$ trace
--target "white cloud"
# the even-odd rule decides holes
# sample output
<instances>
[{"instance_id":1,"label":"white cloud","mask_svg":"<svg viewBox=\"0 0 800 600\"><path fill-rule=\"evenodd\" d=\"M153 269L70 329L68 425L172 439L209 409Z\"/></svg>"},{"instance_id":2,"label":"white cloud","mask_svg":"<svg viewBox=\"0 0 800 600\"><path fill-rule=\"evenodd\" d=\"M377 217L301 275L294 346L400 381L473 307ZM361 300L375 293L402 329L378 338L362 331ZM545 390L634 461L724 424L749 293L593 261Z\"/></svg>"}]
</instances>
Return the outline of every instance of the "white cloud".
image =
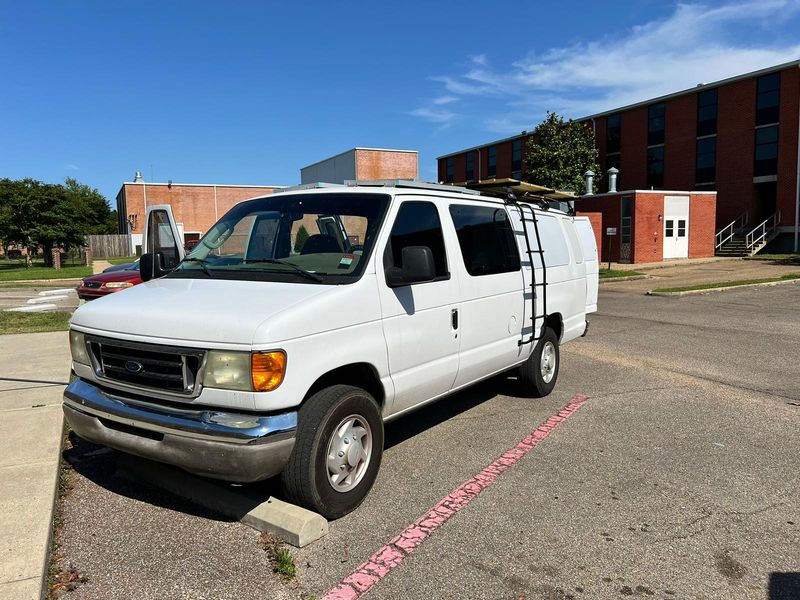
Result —
<instances>
[{"instance_id":1,"label":"white cloud","mask_svg":"<svg viewBox=\"0 0 800 600\"><path fill-rule=\"evenodd\" d=\"M70 163L66 165L66 169L68 170L77 171L81 169L76 165L71 163Z\"/></svg>"},{"instance_id":2,"label":"white cloud","mask_svg":"<svg viewBox=\"0 0 800 600\"><path fill-rule=\"evenodd\" d=\"M437 97L432 100L432 104L437 105L442 105L449 104L455 102L460 99L454 96L449 96L441 96Z\"/></svg>"},{"instance_id":3,"label":"white cloud","mask_svg":"<svg viewBox=\"0 0 800 600\"><path fill-rule=\"evenodd\" d=\"M410 114L424 119L430 122L446 126L451 125L461 117L459 114L444 108L425 107L421 107L411 111Z\"/></svg>"},{"instance_id":4,"label":"white cloud","mask_svg":"<svg viewBox=\"0 0 800 600\"><path fill-rule=\"evenodd\" d=\"M795 17L800 11L800 0L745 0L714 5L694 4L679 4L670 16L590 41L550 49L540 54L531 54L514 62L505 70L493 69L485 55L472 56L467 71L460 75L445 75L431 78L441 83L450 94L457 97L504 97L502 104L495 103L493 110L502 113L486 117L484 126L491 131L507 133L529 128L543 117L546 110L553 110L571 117L578 117L692 87L699 83L717 80L800 58L800 43L775 41L781 38L773 33L780 22ZM753 46L735 36L743 28L764 33L759 46Z\"/></svg>"}]
</instances>

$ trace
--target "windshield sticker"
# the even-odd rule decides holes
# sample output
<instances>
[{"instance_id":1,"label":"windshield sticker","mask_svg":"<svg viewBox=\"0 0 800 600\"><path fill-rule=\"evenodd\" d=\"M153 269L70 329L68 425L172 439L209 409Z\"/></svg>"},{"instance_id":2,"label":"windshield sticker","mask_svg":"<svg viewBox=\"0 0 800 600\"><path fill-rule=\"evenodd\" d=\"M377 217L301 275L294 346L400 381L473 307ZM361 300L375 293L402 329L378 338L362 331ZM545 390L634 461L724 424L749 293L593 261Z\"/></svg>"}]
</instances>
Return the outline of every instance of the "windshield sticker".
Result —
<instances>
[{"instance_id":1,"label":"windshield sticker","mask_svg":"<svg viewBox=\"0 0 800 600\"><path fill-rule=\"evenodd\" d=\"M348 254L342 256L337 269L349 269L352 264L355 256Z\"/></svg>"}]
</instances>

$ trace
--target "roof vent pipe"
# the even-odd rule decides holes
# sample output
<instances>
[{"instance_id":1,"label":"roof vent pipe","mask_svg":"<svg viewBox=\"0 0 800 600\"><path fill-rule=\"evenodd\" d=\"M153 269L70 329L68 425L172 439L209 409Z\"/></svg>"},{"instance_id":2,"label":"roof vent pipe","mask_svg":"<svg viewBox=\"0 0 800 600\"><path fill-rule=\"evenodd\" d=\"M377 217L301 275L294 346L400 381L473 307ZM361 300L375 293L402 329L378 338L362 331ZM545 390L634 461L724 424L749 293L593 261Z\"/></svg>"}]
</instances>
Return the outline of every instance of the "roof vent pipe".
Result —
<instances>
[{"instance_id":1,"label":"roof vent pipe","mask_svg":"<svg viewBox=\"0 0 800 600\"><path fill-rule=\"evenodd\" d=\"M608 192L613 193L617 192L617 178L619 171L616 167L612 167L607 171L608 177Z\"/></svg>"},{"instance_id":2,"label":"roof vent pipe","mask_svg":"<svg viewBox=\"0 0 800 600\"><path fill-rule=\"evenodd\" d=\"M595 174L592 170L588 170L584 173L585 185L585 195L593 195L593 183Z\"/></svg>"},{"instance_id":3,"label":"roof vent pipe","mask_svg":"<svg viewBox=\"0 0 800 600\"><path fill-rule=\"evenodd\" d=\"M134 181L134 183L139 183L143 182L143 178L141 172L142 171L137 170L135 174Z\"/></svg>"}]
</instances>

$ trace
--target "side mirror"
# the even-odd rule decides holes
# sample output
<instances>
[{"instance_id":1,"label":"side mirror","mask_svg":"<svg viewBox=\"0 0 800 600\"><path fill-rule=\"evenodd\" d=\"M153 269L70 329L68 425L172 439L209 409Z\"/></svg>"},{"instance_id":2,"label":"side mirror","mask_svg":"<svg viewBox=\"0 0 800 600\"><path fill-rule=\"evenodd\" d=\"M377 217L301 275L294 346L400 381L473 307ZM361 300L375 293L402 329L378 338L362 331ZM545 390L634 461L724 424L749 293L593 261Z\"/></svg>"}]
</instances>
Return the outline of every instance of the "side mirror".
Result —
<instances>
[{"instance_id":1,"label":"side mirror","mask_svg":"<svg viewBox=\"0 0 800 600\"><path fill-rule=\"evenodd\" d=\"M386 270L386 278L388 287L399 287L416 283L431 281L435 278L435 266L432 253L429 247L423 246L409 246L402 249L402 268L396 267L391 267Z\"/></svg>"},{"instance_id":2,"label":"side mirror","mask_svg":"<svg viewBox=\"0 0 800 600\"><path fill-rule=\"evenodd\" d=\"M171 271L169 269L165 269L163 265L164 261L163 253L155 252L157 253L146 253L141 255L139 263L140 273L140 277L143 282L162 277Z\"/></svg>"}]
</instances>

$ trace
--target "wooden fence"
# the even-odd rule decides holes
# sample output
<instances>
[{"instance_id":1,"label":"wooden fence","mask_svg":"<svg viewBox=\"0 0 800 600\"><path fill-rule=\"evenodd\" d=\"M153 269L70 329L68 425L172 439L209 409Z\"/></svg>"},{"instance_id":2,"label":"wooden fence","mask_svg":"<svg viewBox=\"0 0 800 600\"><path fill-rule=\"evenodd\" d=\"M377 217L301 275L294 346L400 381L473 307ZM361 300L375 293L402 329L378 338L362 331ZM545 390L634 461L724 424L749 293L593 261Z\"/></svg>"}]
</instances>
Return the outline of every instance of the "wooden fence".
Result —
<instances>
[{"instance_id":1,"label":"wooden fence","mask_svg":"<svg viewBox=\"0 0 800 600\"><path fill-rule=\"evenodd\" d=\"M131 253L131 242L129 234L117 234L115 235L89 235L87 241L88 245L91 249L93 256L102 258L109 257L118 257L129 256Z\"/></svg>"}]
</instances>

